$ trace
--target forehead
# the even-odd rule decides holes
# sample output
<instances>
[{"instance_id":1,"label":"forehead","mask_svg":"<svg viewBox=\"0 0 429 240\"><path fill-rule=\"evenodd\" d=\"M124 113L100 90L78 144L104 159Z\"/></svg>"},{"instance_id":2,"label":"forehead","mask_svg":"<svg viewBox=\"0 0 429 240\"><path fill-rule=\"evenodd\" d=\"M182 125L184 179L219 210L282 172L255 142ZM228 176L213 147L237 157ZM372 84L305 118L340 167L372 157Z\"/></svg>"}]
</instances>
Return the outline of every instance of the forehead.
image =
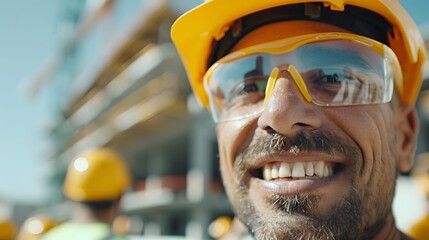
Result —
<instances>
[{"instance_id":1,"label":"forehead","mask_svg":"<svg viewBox=\"0 0 429 240\"><path fill-rule=\"evenodd\" d=\"M296 36L314 33L335 32L350 32L346 30L339 27L324 23L311 21L296 20L294 21L290 21L278 22L265 25L256 29L245 36L235 45L232 51L236 51L244 48L260 44L273 41Z\"/></svg>"}]
</instances>

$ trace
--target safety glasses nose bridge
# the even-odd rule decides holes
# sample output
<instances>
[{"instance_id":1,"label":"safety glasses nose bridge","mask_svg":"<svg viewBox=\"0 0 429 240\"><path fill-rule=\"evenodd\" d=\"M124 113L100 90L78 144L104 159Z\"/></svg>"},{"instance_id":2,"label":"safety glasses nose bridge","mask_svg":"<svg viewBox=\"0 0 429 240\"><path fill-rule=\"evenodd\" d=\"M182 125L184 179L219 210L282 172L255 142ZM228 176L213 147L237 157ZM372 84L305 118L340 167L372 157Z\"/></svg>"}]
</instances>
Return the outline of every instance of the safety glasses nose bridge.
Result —
<instances>
[{"instance_id":1,"label":"safety glasses nose bridge","mask_svg":"<svg viewBox=\"0 0 429 240\"><path fill-rule=\"evenodd\" d=\"M268 100L271 96L276 84L279 77L281 71L287 71L291 78L295 83L303 96L308 103L312 102L312 98L309 93L306 85L303 78L302 77L296 68L291 64L287 65L286 65L278 67L274 67L269 77L267 82L267 86L265 92L264 104L266 104Z\"/></svg>"}]
</instances>

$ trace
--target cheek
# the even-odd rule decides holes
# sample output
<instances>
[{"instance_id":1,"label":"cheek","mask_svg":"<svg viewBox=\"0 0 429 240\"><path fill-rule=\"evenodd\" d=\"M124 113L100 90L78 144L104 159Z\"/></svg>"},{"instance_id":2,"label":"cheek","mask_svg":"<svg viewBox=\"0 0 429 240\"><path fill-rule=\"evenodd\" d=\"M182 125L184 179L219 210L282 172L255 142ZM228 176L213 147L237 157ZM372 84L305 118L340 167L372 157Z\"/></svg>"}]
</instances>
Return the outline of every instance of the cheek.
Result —
<instances>
[{"instance_id":1,"label":"cheek","mask_svg":"<svg viewBox=\"0 0 429 240\"><path fill-rule=\"evenodd\" d=\"M394 117L388 104L380 106L366 106L353 108L353 111L349 111L336 116L337 121L335 123L357 146L361 150L363 161L357 165L361 179L365 184L370 184L384 178L388 178L395 174L395 168L394 153L392 147L394 144L394 137L392 134L394 131Z\"/></svg>"},{"instance_id":2,"label":"cheek","mask_svg":"<svg viewBox=\"0 0 429 240\"><path fill-rule=\"evenodd\" d=\"M246 121L237 121L218 124L217 129L217 134L219 147L220 165L223 182L228 195L234 205L235 199L235 194L237 186L236 187L234 177L237 175L234 171L234 164L237 153L239 152L249 144L254 132L256 126L254 121Z\"/></svg>"},{"instance_id":3,"label":"cheek","mask_svg":"<svg viewBox=\"0 0 429 240\"><path fill-rule=\"evenodd\" d=\"M232 171L232 169L236 155L250 143L254 133L256 126L256 120L248 120L246 121L236 121L218 124L217 129L217 133L221 163L222 164L229 166L229 168L224 170Z\"/></svg>"}]
</instances>

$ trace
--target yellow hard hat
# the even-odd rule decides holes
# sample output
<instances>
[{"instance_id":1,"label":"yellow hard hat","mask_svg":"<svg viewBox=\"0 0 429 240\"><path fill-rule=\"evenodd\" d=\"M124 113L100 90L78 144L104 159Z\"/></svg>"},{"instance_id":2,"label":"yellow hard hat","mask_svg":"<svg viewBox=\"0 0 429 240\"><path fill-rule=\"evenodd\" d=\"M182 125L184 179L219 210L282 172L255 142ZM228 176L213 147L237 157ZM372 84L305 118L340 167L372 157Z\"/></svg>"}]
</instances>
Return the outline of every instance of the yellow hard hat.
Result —
<instances>
[{"instance_id":1,"label":"yellow hard hat","mask_svg":"<svg viewBox=\"0 0 429 240\"><path fill-rule=\"evenodd\" d=\"M215 239L219 239L224 236L231 230L232 224L232 218L228 216L221 216L219 217L218 217L211 222L208 228L208 232L211 237Z\"/></svg>"},{"instance_id":2,"label":"yellow hard hat","mask_svg":"<svg viewBox=\"0 0 429 240\"><path fill-rule=\"evenodd\" d=\"M14 222L9 219L0 219L0 240L10 240L14 239L16 232L16 230Z\"/></svg>"},{"instance_id":3,"label":"yellow hard hat","mask_svg":"<svg viewBox=\"0 0 429 240\"><path fill-rule=\"evenodd\" d=\"M131 181L129 172L124 160L119 154L111 149L105 148L96 148L84 152L76 157L69 165L64 184L63 190L65 195L72 200L77 201L95 201L112 200L121 196L130 184Z\"/></svg>"},{"instance_id":4,"label":"yellow hard hat","mask_svg":"<svg viewBox=\"0 0 429 240\"><path fill-rule=\"evenodd\" d=\"M393 49L400 62L404 78L403 92L400 96L402 103L414 103L418 94L422 79L423 66L426 56L424 43L421 35L414 22L397 0L373 0L367 1L355 0L235 0L213 0L207 1L186 13L173 24L171 32L172 39L182 59L192 87L197 98L202 105L209 107L209 101L203 85L203 76L215 59L212 55L217 43L227 36L235 37L238 31L234 22L246 16L283 6L290 6L298 4L319 3L335 12L329 19L328 23L346 28L348 23L339 18L337 13L354 14L347 18L360 23L365 22L365 26L385 28L390 27L385 37L388 45ZM304 20L315 21L317 17L317 7L315 19L311 14L314 9L304 4L303 16L293 16L291 20ZM269 17L271 22L280 21L285 21L284 16L289 16L284 14L282 20L278 17L283 13L277 14L266 14L261 17L253 17L252 21ZM295 15L299 12L293 9L289 12ZM267 23L262 22L250 30ZM371 23L366 21L371 18ZM245 20L240 23L245 25ZM308 11L310 15L306 15Z\"/></svg>"},{"instance_id":5,"label":"yellow hard hat","mask_svg":"<svg viewBox=\"0 0 429 240\"><path fill-rule=\"evenodd\" d=\"M16 239L19 240L35 240L40 238L41 237L51 229L60 224L61 222L53 219L47 216L41 215L37 215L27 219L23 224L20 229Z\"/></svg>"}]
</instances>

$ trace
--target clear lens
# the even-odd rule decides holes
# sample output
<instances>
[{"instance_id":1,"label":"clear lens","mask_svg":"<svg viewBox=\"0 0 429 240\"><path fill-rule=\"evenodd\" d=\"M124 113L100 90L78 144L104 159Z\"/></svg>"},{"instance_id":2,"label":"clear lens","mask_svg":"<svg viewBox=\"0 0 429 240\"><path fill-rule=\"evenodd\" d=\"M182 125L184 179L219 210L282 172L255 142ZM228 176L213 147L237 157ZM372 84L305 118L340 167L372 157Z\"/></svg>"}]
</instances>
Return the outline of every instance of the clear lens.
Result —
<instances>
[{"instance_id":1,"label":"clear lens","mask_svg":"<svg viewBox=\"0 0 429 240\"><path fill-rule=\"evenodd\" d=\"M297 69L303 80L314 103L321 106L338 106L385 103L390 101L393 93L393 78L398 76L398 71L392 63L397 61L395 56L388 51L375 51L373 47L368 44L346 39L325 40L309 42L300 45L296 44L291 47L280 47L278 51L268 47L264 43L263 48L249 54L239 54L233 53L232 56L227 56L216 63L205 78L206 89L210 99L211 109L216 122L234 120L252 116L262 111L264 107L265 92L269 76L274 67L281 71L285 71L283 66L292 65Z\"/></svg>"}]
</instances>

